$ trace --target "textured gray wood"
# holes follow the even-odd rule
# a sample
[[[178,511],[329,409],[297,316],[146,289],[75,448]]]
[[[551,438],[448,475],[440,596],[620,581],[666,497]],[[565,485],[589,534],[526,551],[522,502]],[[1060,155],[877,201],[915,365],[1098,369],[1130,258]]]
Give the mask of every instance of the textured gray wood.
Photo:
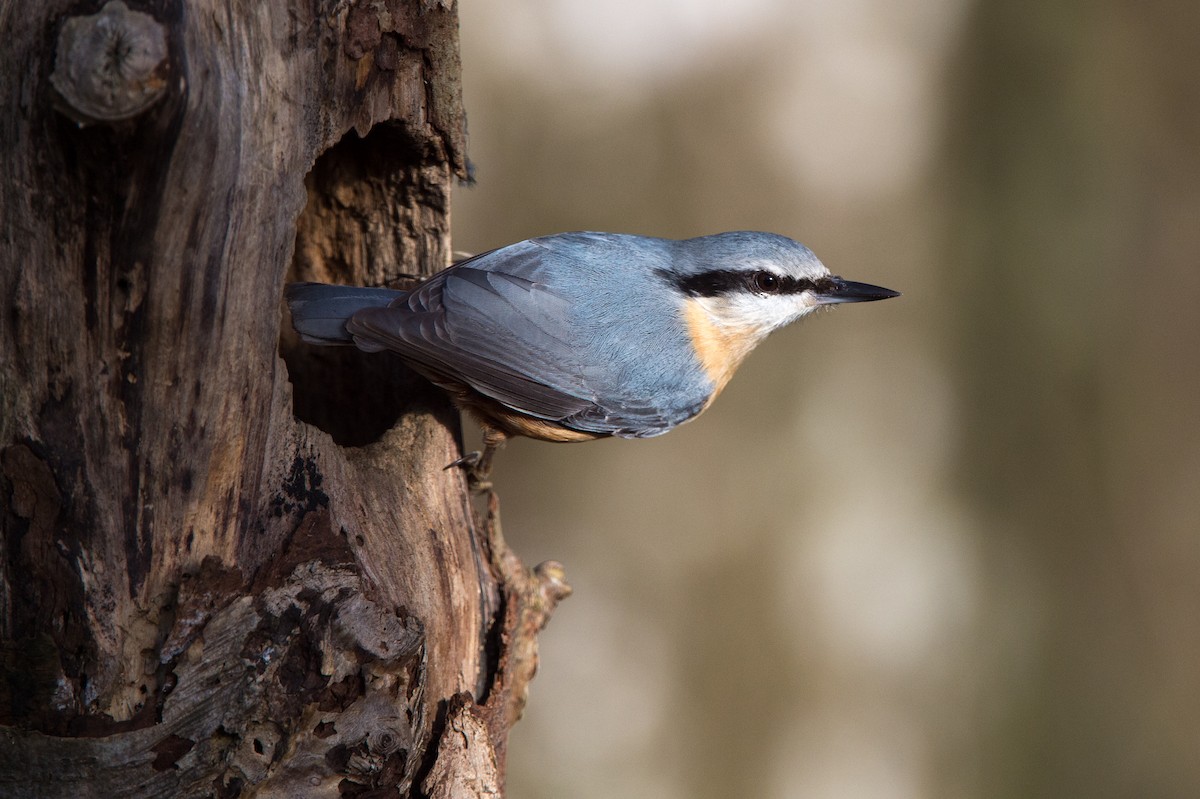
[[[289,337],[279,299],[288,278],[396,285],[404,273],[430,273],[448,263],[449,183],[466,172],[455,8],[439,2],[218,2],[85,5],[55,1],[0,5],[0,143],[0,533],[0,796],[338,796],[343,794],[467,796],[503,785],[503,741],[523,702],[536,625],[521,624],[548,589],[556,602],[565,587],[527,572],[477,527],[461,474],[440,468],[457,456],[457,417],[441,396],[397,366],[351,352],[315,353]],[[487,730],[481,740],[441,749],[449,730]],[[142,35],[165,37],[166,57],[159,50]],[[511,674],[509,644],[522,642]],[[103,51],[86,53],[88,34]]]

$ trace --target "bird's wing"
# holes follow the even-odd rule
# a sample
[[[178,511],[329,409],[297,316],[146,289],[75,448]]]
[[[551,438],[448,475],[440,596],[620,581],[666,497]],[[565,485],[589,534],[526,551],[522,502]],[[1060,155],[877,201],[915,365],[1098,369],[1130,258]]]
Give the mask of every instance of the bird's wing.
[[[586,364],[586,343],[571,339],[579,333],[571,321],[573,301],[540,279],[546,250],[531,242],[479,256],[448,269],[385,308],[369,308],[356,313],[347,326],[361,349],[394,351],[435,382],[466,385],[516,411],[582,431],[631,437],[660,435],[701,409],[666,414],[652,404],[653,397],[626,398],[624,387],[607,384],[612,380]]]

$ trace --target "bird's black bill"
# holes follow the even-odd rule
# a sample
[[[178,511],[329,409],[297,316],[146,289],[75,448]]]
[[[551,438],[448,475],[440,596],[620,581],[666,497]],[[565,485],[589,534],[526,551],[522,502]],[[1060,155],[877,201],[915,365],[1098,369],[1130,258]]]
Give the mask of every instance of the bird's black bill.
[[[900,292],[869,284],[845,280],[835,277],[830,280],[832,286],[815,293],[821,304],[831,304],[876,301],[900,296]]]

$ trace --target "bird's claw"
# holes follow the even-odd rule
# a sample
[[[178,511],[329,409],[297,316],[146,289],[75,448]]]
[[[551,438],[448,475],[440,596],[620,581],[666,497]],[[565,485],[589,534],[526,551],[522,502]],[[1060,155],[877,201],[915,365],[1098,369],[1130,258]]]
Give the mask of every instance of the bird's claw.
[[[443,471],[455,468],[462,468],[468,471],[477,467],[482,460],[483,452],[476,450],[467,453],[443,467]]]
[[[465,454],[461,457],[443,467],[443,471],[453,468],[461,468],[465,473],[469,490],[475,493],[482,493],[492,490],[493,485],[490,479],[490,465],[485,458],[483,452],[473,451]]]

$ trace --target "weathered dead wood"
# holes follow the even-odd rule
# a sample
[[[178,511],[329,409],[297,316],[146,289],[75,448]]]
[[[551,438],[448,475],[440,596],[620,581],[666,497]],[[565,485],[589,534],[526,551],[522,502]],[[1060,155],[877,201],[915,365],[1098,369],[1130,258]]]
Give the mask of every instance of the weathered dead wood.
[[[473,511],[460,473],[440,469],[457,456],[457,418],[442,397],[394,363],[389,370],[355,352],[312,353],[281,332],[280,291],[288,278],[396,285],[408,273],[430,273],[448,263],[449,182],[466,173],[455,8],[432,0],[370,2],[51,2],[0,5],[0,146],[0,534],[0,796],[476,796],[502,790],[506,733],[519,714],[536,661],[534,636],[566,589],[556,568],[528,573]]]

